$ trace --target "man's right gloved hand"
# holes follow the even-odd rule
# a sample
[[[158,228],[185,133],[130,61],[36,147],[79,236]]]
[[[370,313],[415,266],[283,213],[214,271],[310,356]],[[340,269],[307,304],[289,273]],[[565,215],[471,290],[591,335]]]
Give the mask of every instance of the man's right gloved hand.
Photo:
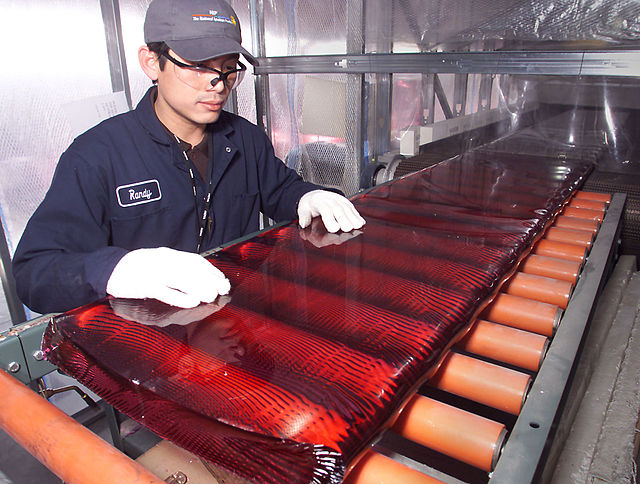
[[[125,255],[115,267],[107,283],[106,292],[114,297],[139,299],[146,298],[154,298],[173,306],[188,308],[197,306],[202,302],[209,303],[215,300],[217,296],[227,294],[230,289],[230,283],[223,273],[200,255],[164,247],[133,250]]]

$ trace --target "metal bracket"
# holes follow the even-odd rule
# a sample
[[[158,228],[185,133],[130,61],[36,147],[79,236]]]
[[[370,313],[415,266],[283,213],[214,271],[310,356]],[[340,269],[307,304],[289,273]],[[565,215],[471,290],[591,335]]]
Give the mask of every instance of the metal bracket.
[[[56,370],[55,366],[44,360],[44,356],[40,350],[42,337],[50,319],[49,315],[13,327],[10,331],[0,334],[0,367],[7,371],[23,383],[29,384],[49,373]]]
[[[27,364],[22,345],[18,337],[12,334],[0,335],[0,367],[26,385],[31,382]]]

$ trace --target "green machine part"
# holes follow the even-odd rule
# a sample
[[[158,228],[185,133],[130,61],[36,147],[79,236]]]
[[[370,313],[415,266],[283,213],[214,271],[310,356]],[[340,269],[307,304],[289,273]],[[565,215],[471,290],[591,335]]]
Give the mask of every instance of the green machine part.
[[[40,349],[42,336],[52,316],[48,315],[13,327],[8,331],[0,334],[0,367],[25,384],[29,384],[49,373],[56,370],[55,366],[44,360],[44,356]]]

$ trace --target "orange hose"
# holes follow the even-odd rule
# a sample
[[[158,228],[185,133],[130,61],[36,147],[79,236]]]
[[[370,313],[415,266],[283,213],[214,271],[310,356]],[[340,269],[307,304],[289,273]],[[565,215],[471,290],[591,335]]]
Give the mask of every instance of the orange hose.
[[[581,219],[583,218],[570,217],[562,215],[562,216],[557,217],[553,225],[555,227],[572,229],[588,231],[595,235],[599,228],[599,223],[594,220]]]
[[[519,268],[522,272],[532,274],[563,280],[575,284],[580,271],[581,264],[578,262],[533,254],[531,254],[524,259]]]
[[[548,240],[542,239],[534,247],[533,252],[534,254],[563,259],[571,260],[582,264],[586,257],[586,248],[581,246]]]
[[[532,371],[537,371],[543,359],[548,343],[547,338],[541,335],[484,320],[477,320],[465,336],[455,345],[462,350]]]
[[[392,459],[370,450],[363,455],[352,469],[348,473],[343,481],[344,484],[445,484],[439,480],[412,469]]]
[[[521,272],[517,272],[502,286],[502,291],[511,295],[518,296],[556,305],[565,310],[573,289],[573,284],[566,281]]]
[[[4,371],[0,371],[0,427],[16,441],[53,472],[68,484],[111,484],[115,483],[152,484],[162,484],[161,480],[84,427]]]
[[[601,193],[585,191],[581,190],[582,191],[577,191],[574,197],[576,199],[583,199],[600,201],[604,202],[608,204],[611,200],[611,195],[606,193]]]
[[[550,337],[552,336],[562,314],[562,310],[558,306],[504,293],[499,293],[491,304],[483,311],[482,318],[483,319]]]
[[[463,462],[486,471],[491,471],[497,459],[506,429],[504,425],[477,415],[420,395],[416,395],[408,403],[391,429],[408,439]]]
[[[581,208],[575,208],[568,205],[561,213],[566,216],[586,219],[591,220],[595,220],[601,223],[604,217],[603,213],[599,211]]]
[[[515,415],[519,413],[530,384],[530,377],[523,373],[453,352],[449,352],[434,376],[428,383],[437,388]]]
[[[584,247],[590,248],[594,237],[593,233],[587,231],[564,228],[556,227],[549,227],[545,233],[544,238],[546,240],[572,244]]]
[[[570,201],[568,205],[569,207],[580,208],[598,211],[602,213],[606,212],[606,204],[605,202],[586,199],[575,198]]]

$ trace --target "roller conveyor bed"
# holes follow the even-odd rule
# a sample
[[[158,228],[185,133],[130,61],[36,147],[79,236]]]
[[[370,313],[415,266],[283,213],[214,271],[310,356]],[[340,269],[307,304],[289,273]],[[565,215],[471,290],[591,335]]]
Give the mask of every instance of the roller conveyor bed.
[[[310,442],[315,436],[327,449],[324,454],[335,475],[313,474],[315,482],[338,482],[346,468],[348,482],[374,482],[387,472],[393,482],[531,482],[544,464],[544,455],[589,316],[614,254],[624,198],[578,191],[588,169],[585,164],[553,161],[542,173],[534,173],[530,191],[506,196],[520,181],[508,164],[492,163],[482,175],[460,171],[454,161],[443,171],[427,172],[427,181],[393,183],[372,190],[355,203],[369,221],[362,234],[329,241],[317,226],[304,233],[287,225],[210,255],[212,262],[229,274],[236,288],[251,279],[240,303],[233,297],[208,314],[178,314],[156,305],[138,306],[126,301],[110,300],[63,315],[53,321],[45,341],[47,357],[136,420],[150,416],[139,408],[162,396],[156,403],[182,417],[188,432],[203,420],[191,412],[212,410],[169,399],[150,377],[172,362],[155,352],[150,360],[160,367],[142,372],[146,381],[132,370],[146,360],[103,361],[104,338],[115,334],[115,344],[131,344],[129,352],[169,347],[187,356],[166,375],[207,383],[207,371],[218,374],[223,367],[243,369],[223,398],[243,398],[242,389],[258,374],[261,382],[285,381],[290,375],[279,367],[298,364],[302,374],[315,353],[324,355],[335,367],[320,377],[332,383],[352,373],[358,383],[339,383],[353,393],[370,384],[383,401],[385,392],[397,391],[382,418],[371,420],[375,432],[358,431],[365,439],[343,446],[352,438],[306,433],[299,442]],[[435,313],[442,315],[419,357],[423,359],[399,392],[391,385],[399,370],[391,371],[392,379],[381,379],[375,362],[363,366],[348,350],[363,339],[360,319],[376,328],[387,315],[386,328],[367,335],[357,354],[376,354],[365,348],[384,348],[392,319],[428,320]],[[183,331],[191,324],[203,331],[202,321],[226,321],[241,314],[245,327],[233,326],[233,335],[246,346],[271,351],[258,369],[243,365],[242,356],[229,346],[207,349]],[[181,436],[180,419],[164,412],[168,426],[158,420],[149,427],[228,471],[236,472],[229,454],[209,455],[192,435]],[[421,306],[421,302],[449,287],[456,302],[458,276],[471,277],[475,301],[458,303],[459,312]],[[263,442],[265,463],[279,465],[302,448],[297,444],[275,448],[270,438]],[[222,366],[215,362],[205,371],[198,356],[182,346],[189,337],[209,356],[232,350]],[[296,327],[295,320],[313,321],[313,314],[334,313],[336,293],[348,296],[336,321],[319,318],[320,327]],[[282,482],[279,468],[259,471],[255,482]],[[148,335],[149,322],[169,328],[178,326],[180,331]],[[304,432],[287,430],[275,423],[279,438],[294,440]],[[436,251],[406,251],[423,230],[428,234],[419,245]],[[428,281],[439,280],[426,291],[419,274],[427,266]],[[231,429],[214,425],[206,432],[228,436]],[[494,258],[480,266],[473,259],[489,254]],[[323,408],[312,405],[314,419],[322,419]],[[458,261],[450,257],[463,246],[468,250]],[[417,211],[414,202],[426,193],[426,204]],[[340,266],[361,264],[355,275]],[[240,459],[249,447],[241,445],[233,456]],[[410,367],[414,355],[404,354],[400,360]],[[483,269],[490,284],[476,284]],[[244,417],[239,415],[227,423],[237,428]],[[294,298],[305,298],[305,307],[289,303]],[[238,476],[239,481],[253,481],[254,474]],[[299,414],[284,400],[280,408]],[[185,327],[170,323],[172,319],[189,322]],[[367,246],[353,251],[355,240]],[[352,406],[344,415],[360,415]],[[388,283],[391,295],[379,292]],[[506,239],[513,245],[501,253]],[[448,323],[447,330],[438,334],[439,326]],[[393,219],[393,227],[378,221]],[[316,453],[312,466],[324,457]],[[262,430],[275,432],[268,422]],[[255,414],[247,414],[247,427]],[[320,393],[310,400],[323,401]],[[337,448],[345,459],[334,456]],[[340,324],[353,320],[351,328]],[[392,344],[405,344],[401,337]],[[322,364],[315,371],[328,371]],[[144,388],[131,390],[131,383]],[[441,460],[450,462],[438,469]]]

